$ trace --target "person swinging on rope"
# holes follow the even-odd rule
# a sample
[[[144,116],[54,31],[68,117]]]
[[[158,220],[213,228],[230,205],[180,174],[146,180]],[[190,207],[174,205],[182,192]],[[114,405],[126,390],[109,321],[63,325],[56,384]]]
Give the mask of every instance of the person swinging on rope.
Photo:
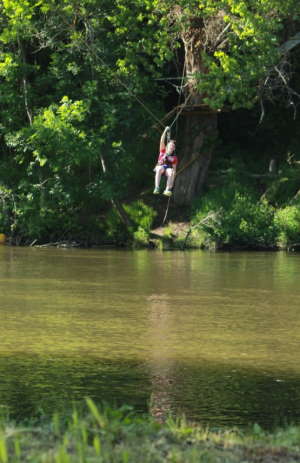
[[[173,188],[176,172],[176,168],[178,163],[178,159],[175,153],[175,140],[168,140],[170,132],[170,128],[166,127],[163,132],[160,139],[159,154],[157,164],[154,169],[155,173],[155,188],[153,194],[160,194],[160,183],[162,174],[167,176],[167,181],[166,188],[163,193],[166,196],[170,197],[172,194],[172,186]]]

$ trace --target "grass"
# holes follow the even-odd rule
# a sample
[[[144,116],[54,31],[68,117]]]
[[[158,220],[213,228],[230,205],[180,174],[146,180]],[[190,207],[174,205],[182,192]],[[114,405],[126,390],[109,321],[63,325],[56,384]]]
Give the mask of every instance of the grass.
[[[45,419],[36,424],[17,425],[2,417],[0,428],[0,463],[7,463],[97,463],[159,463],[163,462],[178,463],[214,463],[279,462],[288,463],[300,461],[300,427],[292,426],[269,434],[256,425],[248,432],[237,429],[214,431],[196,424],[188,423],[185,419],[175,420],[170,418],[163,424],[156,423],[150,416],[136,416],[130,407],[123,407],[119,409],[112,409],[107,407],[97,408],[93,401],[87,399],[87,409],[79,411],[75,409],[63,417],[56,414],[50,419]]]

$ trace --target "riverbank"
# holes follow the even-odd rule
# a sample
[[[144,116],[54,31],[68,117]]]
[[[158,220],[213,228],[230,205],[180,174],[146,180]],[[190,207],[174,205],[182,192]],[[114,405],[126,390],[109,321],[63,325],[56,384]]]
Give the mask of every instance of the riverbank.
[[[93,227],[87,226],[76,231],[76,227],[64,235],[58,230],[41,234],[35,232],[29,234],[24,230],[17,234],[5,229],[2,234],[7,244],[40,247],[72,247],[89,248],[93,247],[138,248],[146,248],[167,250],[174,249],[182,250],[191,249],[224,250],[228,251],[241,250],[253,250],[274,251],[279,250],[300,251],[300,209],[298,204],[288,206],[276,209],[265,201],[258,200],[241,195],[236,195],[226,207],[218,201],[208,201],[205,197],[199,205],[194,206],[193,210],[181,210],[171,205],[166,219],[166,203],[153,203],[152,196],[123,205],[127,218],[126,224],[113,208],[107,212],[100,223],[96,221]]]
[[[63,416],[55,415],[51,418],[17,425],[1,417],[0,440],[0,463],[14,462],[58,463],[85,462],[155,463],[166,462],[178,463],[209,462],[230,462],[234,463],[249,462],[295,462],[300,460],[300,427],[291,426],[271,433],[263,430],[255,424],[250,431],[236,429],[210,430],[201,425],[180,420],[169,419],[163,424],[156,422],[152,417],[135,415],[130,407],[116,409],[104,408],[100,410],[91,400],[87,401],[88,410],[76,410]]]
[[[0,242],[14,245],[52,247],[77,247],[86,248],[107,246],[133,248],[179,249],[237,250],[281,250],[300,251],[300,207],[299,198],[290,203],[276,207],[270,202],[239,186],[239,188],[229,187],[218,190],[209,191],[189,207],[178,207],[172,199],[158,198],[149,193],[142,195],[135,200],[125,201],[118,208],[111,206],[104,211],[89,215],[79,223],[79,218],[73,217],[73,223],[65,232],[60,225],[42,227],[39,218],[29,228],[23,224],[19,226],[7,223],[0,231]]]

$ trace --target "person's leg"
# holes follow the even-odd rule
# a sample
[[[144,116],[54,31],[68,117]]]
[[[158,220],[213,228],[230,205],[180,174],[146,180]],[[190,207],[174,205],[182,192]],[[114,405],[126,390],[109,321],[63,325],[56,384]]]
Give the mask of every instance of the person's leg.
[[[157,193],[159,192],[160,183],[162,174],[163,174],[164,170],[165,170],[163,166],[156,166],[155,171],[155,188],[154,192]]]
[[[169,168],[166,170],[167,180],[166,190],[169,191],[172,189],[174,182],[175,177],[175,173],[174,169],[170,168]]]

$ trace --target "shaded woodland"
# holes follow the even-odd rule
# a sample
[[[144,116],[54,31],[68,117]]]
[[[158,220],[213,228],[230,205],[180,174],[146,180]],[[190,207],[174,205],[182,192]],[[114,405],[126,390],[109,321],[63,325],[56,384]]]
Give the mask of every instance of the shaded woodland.
[[[80,245],[123,244],[148,245],[151,230],[167,221],[187,223],[182,236],[176,237],[185,246],[297,247],[300,240],[300,138],[298,109],[300,98],[300,5],[296,0],[180,0],[176,3],[166,0],[83,0],[65,0],[58,4],[51,0],[1,0],[0,5],[0,146],[0,231],[8,236],[12,244],[41,244],[50,242],[73,241]],[[180,162],[173,195],[169,205],[164,198],[153,198],[153,168],[156,162],[160,134],[166,125],[172,125],[172,136],[177,138],[177,152]]]

